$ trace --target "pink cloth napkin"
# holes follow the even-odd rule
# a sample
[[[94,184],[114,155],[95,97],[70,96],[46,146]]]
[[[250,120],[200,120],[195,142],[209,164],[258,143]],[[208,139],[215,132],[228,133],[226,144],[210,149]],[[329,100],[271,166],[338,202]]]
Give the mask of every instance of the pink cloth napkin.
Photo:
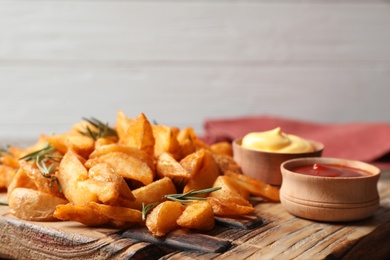
[[[267,116],[254,116],[250,117],[245,117],[229,119],[224,119],[206,120],[204,125],[205,133],[203,140],[209,144],[220,141],[230,141],[242,137],[249,132],[266,131],[280,126],[283,132],[318,141],[324,143],[323,157],[332,157],[356,160],[372,163],[383,169],[390,169],[390,123],[385,123],[381,122],[375,123],[360,122],[356,123],[341,123],[337,124],[323,123],[316,123],[286,118]]]

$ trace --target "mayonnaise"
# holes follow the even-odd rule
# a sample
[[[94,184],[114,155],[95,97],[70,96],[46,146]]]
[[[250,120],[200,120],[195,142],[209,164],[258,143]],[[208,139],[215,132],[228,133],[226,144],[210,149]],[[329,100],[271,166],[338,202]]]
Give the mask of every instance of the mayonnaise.
[[[314,148],[310,142],[304,139],[294,135],[288,134],[282,132],[280,127],[271,130],[263,132],[255,132],[247,134],[242,140],[242,146],[246,148],[263,151],[269,152],[288,153],[299,153],[310,152],[314,151]]]

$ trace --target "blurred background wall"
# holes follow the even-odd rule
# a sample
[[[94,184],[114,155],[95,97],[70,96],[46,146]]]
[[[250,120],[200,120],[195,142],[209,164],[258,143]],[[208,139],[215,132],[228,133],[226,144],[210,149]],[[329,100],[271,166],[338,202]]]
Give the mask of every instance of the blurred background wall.
[[[37,138],[40,133],[48,134],[65,132],[82,117],[93,116],[103,121],[114,123],[117,110],[121,109],[131,118],[143,111],[149,119],[159,123],[181,127],[190,126],[202,135],[204,120],[218,118],[233,118],[250,115],[273,115],[320,122],[390,121],[390,1],[332,0],[295,1],[291,0],[251,0],[245,1],[223,0],[157,1],[95,0],[68,1],[62,0],[0,1],[0,138]]]

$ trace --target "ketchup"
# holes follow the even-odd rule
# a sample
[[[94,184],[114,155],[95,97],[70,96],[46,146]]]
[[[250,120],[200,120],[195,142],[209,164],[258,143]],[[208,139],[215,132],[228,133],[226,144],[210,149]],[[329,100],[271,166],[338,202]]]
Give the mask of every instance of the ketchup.
[[[355,169],[343,166],[337,165],[325,165],[316,163],[312,165],[298,166],[291,171],[296,172],[302,174],[315,176],[328,177],[358,177],[363,176],[369,174],[362,171]]]

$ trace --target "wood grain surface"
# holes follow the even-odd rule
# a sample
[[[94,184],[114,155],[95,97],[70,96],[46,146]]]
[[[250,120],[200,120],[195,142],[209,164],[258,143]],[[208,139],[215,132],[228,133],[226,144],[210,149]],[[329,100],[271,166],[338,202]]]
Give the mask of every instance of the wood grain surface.
[[[183,230],[176,231],[169,237],[170,241],[164,244],[164,239],[156,241],[142,229],[115,230],[108,228],[89,228],[73,222],[60,222],[44,223],[21,221],[9,214],[7,206],[0,206],[0,258],[33,259],[141,259],[145,258],[152,259],[253,259],[385,259],[390,257],[390,248],[387,246],[390,242],[390,174],[384,172],[378,185],[381,199],[380,207],[374,216],[363,221],[344,223],[334,223],[316,222],[295,217],[286,212],[280,204],[253,201],[256,209],[255,217],[245,221],[256,222],[254,226],[243,226],[226,223],[219,224],[210,232],[203,234],[189,233]],[[202,248],[202,240],[211,242]],[[223,245],[216,251],[214,245]],[[4,192],[0,200],[6,200]]]

